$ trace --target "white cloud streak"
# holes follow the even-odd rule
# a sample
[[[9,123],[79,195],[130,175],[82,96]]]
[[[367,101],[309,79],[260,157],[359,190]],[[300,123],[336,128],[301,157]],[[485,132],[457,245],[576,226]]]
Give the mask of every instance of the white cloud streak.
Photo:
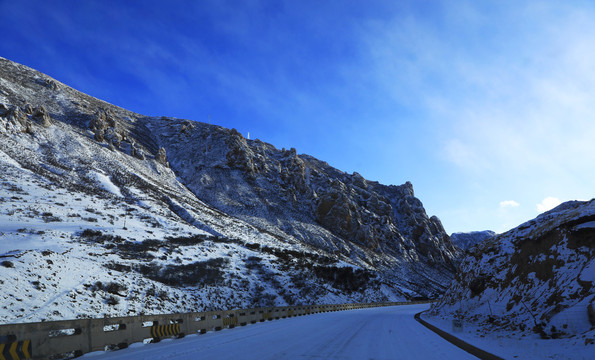
[[[562,203],[558,198],[552,197],[550,196],[543,199],[542,202],[536,205],[538,212],[541,213],[545,212],[554,208]]]
[[[387,90],[386,95],[403,104],[414,104],[427,110],[442,138],[442,157],[465,170],[490,168],[497,172],[503,168],[555,173],[562,168],[578,166],[579,159],[595,161],[595,151],[584,152],[594,147],[591,140],[595,135],[595,122],[592,115],[595,111],[595,68],[589,60],[595,58],[595,12],[565,3],[542,3],[513,9],[496,6],[498,12],[506,17],[488,16],[487,7],[465,3],[460,16],[446,17],[446,29],[434,26],[423,19],[412,17],[398,18],[393,23],[370,24],[368,45],[373,58],[375,77]],[[478,39],[476,33],[487,33],[486,39]],[[448,3],[448,10],[456,6]],[[461,28],[453,22],[464,24]]]
[[[499,205],[500,205],[501,209],[502,208],[519,207],[520,205],[520,204],[513,200],[504,200],[506,201],[501,201]]]

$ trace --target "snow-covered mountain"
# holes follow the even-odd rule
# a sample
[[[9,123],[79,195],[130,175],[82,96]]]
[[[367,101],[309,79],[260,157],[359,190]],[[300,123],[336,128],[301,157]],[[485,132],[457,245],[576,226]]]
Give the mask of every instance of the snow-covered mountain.
[[[236,131],[209,124],[163,117],[146,117],[109,104],[79,92],[37,71],[0,57],[0,286],[12,290],[0,293],[0,322],[31,321],[80,317],[92,317],[305,303],[365,302],[430,297],[443,292],[452,279],[460,249],[453,247],[438,218],[427,216],[410,183],[391,187],[337,170],[315,158],[246,138]]]
[[[471,248],[462,263],[453,283],[440,301],[433,306],[430,314],[444,318],[460,318],[477,324],[487,332],[503,330],[523,336],[533,333],[544,338],[573,336],[593,343],[595,336],[595,292],[593,286],[595,279],[595,199],[586,202],[576,201],[567,202],[505,233],[498,235]]]
[[[483,231],[463,232],[452,233],[450,236],[452,243],[457,246],[463,250],[469,249],[471,247],[496,235],[496,233],[490,230]]]

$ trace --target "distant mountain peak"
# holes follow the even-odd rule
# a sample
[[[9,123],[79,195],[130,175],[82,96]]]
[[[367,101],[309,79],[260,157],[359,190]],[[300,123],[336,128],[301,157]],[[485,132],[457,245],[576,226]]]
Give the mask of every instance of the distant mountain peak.
[[[483,231],[461,232],[457,232],[450,235],[451,240],[453,244],[464,250],[466,250],[474,246],[479,243],[491,238],[497,234],[490,230],[485,230]]]

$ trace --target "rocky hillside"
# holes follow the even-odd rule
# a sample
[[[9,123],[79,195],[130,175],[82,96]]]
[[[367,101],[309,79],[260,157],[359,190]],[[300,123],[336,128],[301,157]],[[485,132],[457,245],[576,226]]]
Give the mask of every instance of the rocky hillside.
[[[0,307],[5,322],[11,321],[193,310],[293,303],[366,301],[431,297],[443,292],[453,276],[460,250],[454,247],[437,217],[428,217],[411,184],[389,186],[366,180],[361,175],[344,173],[315,158],[246,138],[234,130],[188,120],[143,116],[90,97],[30,68],[0,58],[0,261],[1,287],[19,290],[0,294]]]
[[[451,234],[450,237],[453,244],[464,250],[468,249],[475,245],[488,239],[496,235],[496,233],[489,230],[484,231],[460,232]]]
[[[487,332],[499,329],[504,329],[524,335],[532,334],[544,338],[571,337],[584,337],[587,342],[592,342],[595,336],[595,292],[593,286],[595,279],[595,199],[587,202],[574,201],[565,203],[516,228],[487,240],[468,250],[454,282],[439,302],[432,307],[431,314],[445,318],[461,318],[466,321],[478,324]]]

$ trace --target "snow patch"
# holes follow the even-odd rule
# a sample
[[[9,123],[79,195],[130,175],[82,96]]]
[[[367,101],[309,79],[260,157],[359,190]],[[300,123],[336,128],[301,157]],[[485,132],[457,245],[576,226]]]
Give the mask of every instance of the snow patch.
[[[8,165],[13,166],[19,168],[21,168],[21,165],[5,153],[1,150],[0,151],[0,160]]]
[[[91,174],[95,179],[98,183],[100,187],[109,192],[119,197],[123,197],[123,196],[120,190],[111,180],[108,176],[98,172],[92,171]]]
[[[574,227],[574,230],[577,230],[589,228],[595,228],[595,221],[591,221],[589,222],[583,223],[578,225]]]

